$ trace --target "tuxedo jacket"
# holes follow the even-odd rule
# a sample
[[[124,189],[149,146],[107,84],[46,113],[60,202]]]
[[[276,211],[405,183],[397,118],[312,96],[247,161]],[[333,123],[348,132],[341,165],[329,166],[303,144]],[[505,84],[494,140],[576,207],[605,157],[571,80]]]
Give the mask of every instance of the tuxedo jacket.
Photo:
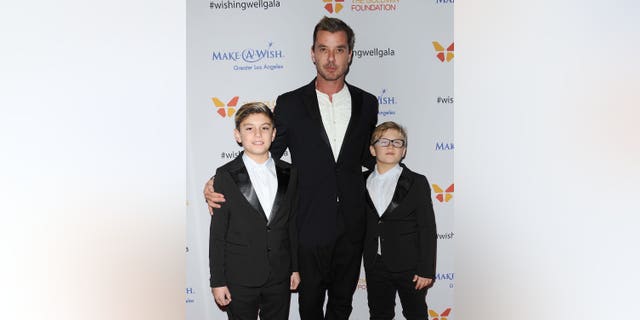
[[[380,238],[382,259],[385,265],[390,271],[395,272],[414,270],[416,274],[422,277],[434,279],[435,274],[436,248],[437,241],[436,226],[429,184],[425,176],[411,171],[405,166],[401,164],[403,168],[391,201],[389,205],[380,217],[367,191],[367,227],[364,248],[363,259],[366,270],[371,269],[377,257],[378,237]],[[365,174],[365,180],[373,172],[368,170]]]
[[[258,287],[265,284],[267,280],[288,280],[292,272],[297,271],[297,234],[294,209],[296,200],[297,176],[295,168],[283,161],[274,159],[278,185],[269,221],[266,217],[243,161],[241,153],[238,157],[217,169],[214,184],[215,191],[223,193],[227,201],[220,209],[216,209],[211,219],[209,256],[211,277],[210,284],[212,288],[224,286],[228,283],[251,287]]]
[[[351,97],[351,115],[340,152],[336,159],[333,154],[327,134],[323,125],[316,93],[315,79],[307,85],[293,91],[283,94],[277,98],[274,115],[277,130],[275,140],[271,147],[272,156],[279,159],[288,147],[293,165],[297,168],[299,176],[297,221],[300,245],[311,246],[329,244],[342,234],[346,232],[354,242],[362,242],[365,227],[365,185],[362,173],[362,166],[373,167],[374,161],[368,150],[371,134],[377,122],[378,102],[376,97],[354,86],[347,84]]]

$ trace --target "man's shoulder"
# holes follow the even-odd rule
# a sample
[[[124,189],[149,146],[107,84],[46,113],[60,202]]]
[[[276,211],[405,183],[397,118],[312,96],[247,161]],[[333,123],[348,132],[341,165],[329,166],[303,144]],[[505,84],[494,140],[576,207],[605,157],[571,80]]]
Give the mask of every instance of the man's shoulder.
[[[285,98],[301,96],[304,92],[313,88],[313,85],[314,81],[311,82],[306,84],[298,88],[284,93],[279,96],[279,98]]]
[[[367,98],[377,100],[376,96],[360,88],[349,83],[347,83],[348,88],[350,92],[352,95],[356,94],[361,95]]]

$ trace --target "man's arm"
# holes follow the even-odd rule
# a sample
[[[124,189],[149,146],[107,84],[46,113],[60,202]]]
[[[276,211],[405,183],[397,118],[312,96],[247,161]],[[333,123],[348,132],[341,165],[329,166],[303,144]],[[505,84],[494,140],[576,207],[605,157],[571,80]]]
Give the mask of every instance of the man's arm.
[[[288,130],[282,109],[282,108],[277,107],[282,105],[282,100],[281,96],[276,99],[276,105],[274,109],[274,119],[276,131],[276,136],[274,140],[271,145],[270,150],[271,154],[274,159],[280,159],[284,153],[288,146],[287,138]]]
[[[208,206],[209,212],[213,217],[214,209],[218,209],[221,207],[221,203],[223,203],[226,201],[223,194],[214,192],[214,176],[209,179],[205,185],[203,192]]]

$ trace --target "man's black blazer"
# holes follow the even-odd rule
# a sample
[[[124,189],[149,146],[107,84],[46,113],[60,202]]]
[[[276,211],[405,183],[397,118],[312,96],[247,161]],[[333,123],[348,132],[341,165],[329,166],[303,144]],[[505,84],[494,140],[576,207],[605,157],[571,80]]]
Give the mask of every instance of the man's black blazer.
[[[263,285],[268,280],[288,280],[292,272],[298,271],[297,258],[297,231],[295,223],[295,207],[297,184],[297,174],[295,168],[283,161],[274,159],[278,186],[269,221],[267,219],[254,189],[243,161],[241,153],[238,157],[217,169],[214,184],[215,190],[224,194],[227,201],[221,208],[216,210],[211,220],[210,231],[210,245],[209,252],[211,277],[210,282],[211,287],[220,287],[232,283],[238,285],[255,287]]]
[[[291,156],[292,164],[296,166],[299,176],[299,204],[297,212],[297,220],[300,244],[307,246],[329,244],[345,231],[351,237],[352,241],[361,243],[364,235],[365,220],[364,209],[366,188],[362,174],[362,166],[372,167],[373,161],[368,149],[371,134],[377,122],[378,102],[376,97],[354,86],[347,84],[351,97],[352,106],[350,119],[340,151],[336,161],[323,125],[313,79],[308,85],[284,94],[277,98],[274,115],[277,132],[271,151],[274,158],[280,158],[288,146]]]
[[[431,191],[426,177],[410,170],[402,164],[403,169],[399,179],[391,202],[383,214],[379,216],[367,191],[367,230],[365,239],[363,259],[366,270],[372,268],[377,257],[378,237],[381,241],[381,252],[385,266],[392,272],[415,270],[416,274],[422,277],[434,279],[435,271],[437,238],[435,218],[431,198]],[[365,179],[373,172],[368,170],[365,174]]]

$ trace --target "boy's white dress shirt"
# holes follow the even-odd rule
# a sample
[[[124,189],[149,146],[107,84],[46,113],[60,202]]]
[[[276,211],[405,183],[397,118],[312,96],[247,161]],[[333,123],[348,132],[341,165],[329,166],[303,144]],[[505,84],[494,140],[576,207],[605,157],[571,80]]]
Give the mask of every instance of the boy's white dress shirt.
[[[258,197],[261,206],[266,216],[267,220],[269,219],[277,190],[278,184],[274,161],[269,152],[269,157],[267,161],[262,164],[258,164],[244,153],[242,159],[248,172],[252,185]]]

